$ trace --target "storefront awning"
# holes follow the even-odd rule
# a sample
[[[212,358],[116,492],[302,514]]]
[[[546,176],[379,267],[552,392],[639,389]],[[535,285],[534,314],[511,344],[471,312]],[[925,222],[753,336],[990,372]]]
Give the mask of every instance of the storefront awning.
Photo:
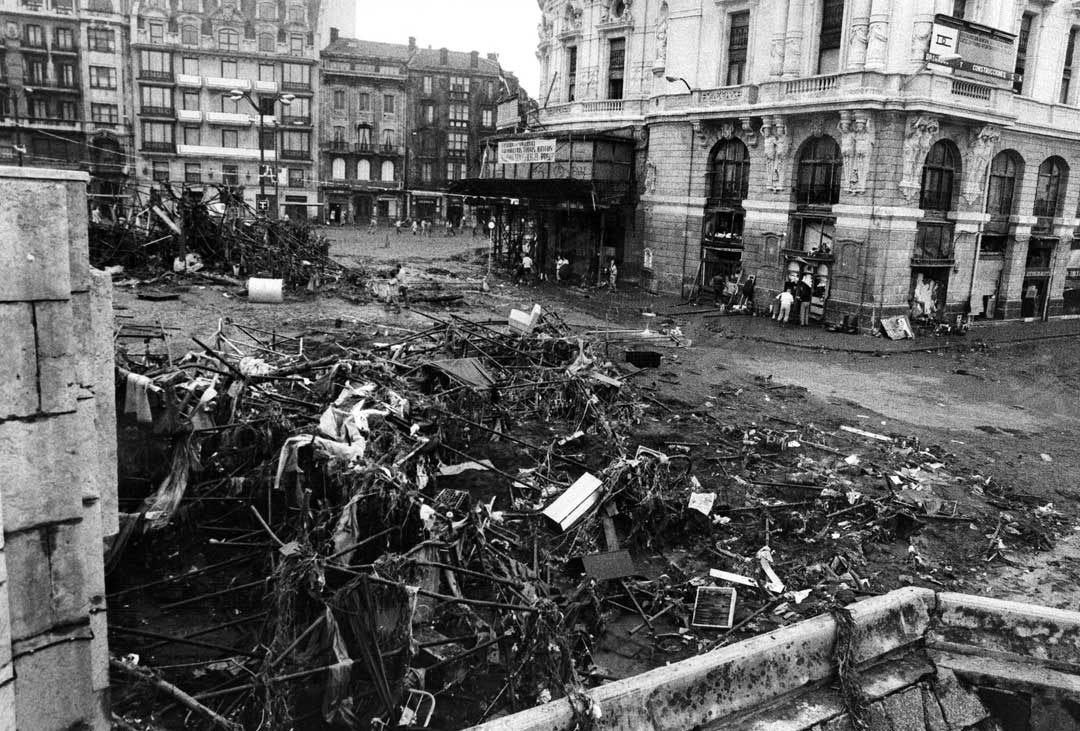
[[[526,199],[537,202],[557,202],[574,201],[591,203],[594,198],[592,185],[587,181],[572,179],[520,179],[498,178],[473,178],[454,182],[450,187],[450,192],[454,194],[480,197]]]

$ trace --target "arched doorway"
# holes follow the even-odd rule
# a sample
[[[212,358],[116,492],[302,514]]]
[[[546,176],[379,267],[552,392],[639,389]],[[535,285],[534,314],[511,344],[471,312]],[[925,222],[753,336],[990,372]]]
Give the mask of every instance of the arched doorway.
[[[1060,237],[1055,235],[1054,224],[1062,216],[1069,171],[1068,165],[1060,156],[1051,156],[1042,162],[1039,168],[1035,193],[1035,200],[1032,213],[1037,218],[1029,241],[1021,293],[1021,316],[1025,318],[1038,318],[1046,314],[1051,274],[1055,261],[1054,253],[1060,241]]]
[[[802,146],[796,156],[795,187],[796,208],[793,218],[791,247],[785,249],[785,288],[792,288],[808,299],[808,319],[818,321],[823,320],[831,288],[830,272],[835,258],[836,219],[831,207],[839,201],[843,171],[843,159],[838,142],[828,134],[809,138]]]
[[[909,294],[910,314],[915,320],[938,321],[944,318],[950,274],[955,263],[954,252],[954,220],[951,214],[956,209],[959,193],[958,182],[961,178],[961,167],[959,150],[951,140],[938,140],[930,149],[924,161],[919,202],[924,215],[917,225],[915,248],[912,259],[912,274]]]
[[[741,271],[743,248],[743,227],[745,216],[743,202],[747,195],[750,169],[749,153],[745,144],[739,138],[718,141],[710,153],[708,169],[708,196],[706,203],[701,244],[701,275],[700,282],[716,289],[725,280]]]
[[[979,255],[975,267],[970,301],[971,313],[974,317],[1003,317],[1001,292],[1000,288],[1005,270],[1005,256],[1011,242],[1015,241],[1014,224],[1010,218],[1018,212],[1019,187],[1023,177],[1024,160],[1015,150],[1003,150],[994,157],[990,164],[985,212],[990,219],[985,223],[979,245]]]

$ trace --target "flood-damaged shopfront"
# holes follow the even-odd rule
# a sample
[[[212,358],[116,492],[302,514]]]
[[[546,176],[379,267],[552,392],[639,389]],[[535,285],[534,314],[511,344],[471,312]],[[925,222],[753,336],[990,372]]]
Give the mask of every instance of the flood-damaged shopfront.
[[[558,269],[559,280],[594,284],[602,280],[612,261],[623,275],[636,277],[640,256],[634,230],[632,184],[633,178],[635,139],[628,135],[577,132],[546,135],[518,135],[489,142],[482,177],[461,181],[450,188],[453,193],[463,195],[487,226],[496,253],[515,260],[527,253],[534,261],[535,270],[554,281],[559,260],[569,262]]]

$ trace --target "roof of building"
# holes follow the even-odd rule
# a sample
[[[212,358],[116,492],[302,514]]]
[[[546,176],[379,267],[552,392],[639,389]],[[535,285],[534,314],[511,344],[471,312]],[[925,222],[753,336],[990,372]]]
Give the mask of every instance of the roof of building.
[[[349,38],[338,38],[327,46],[322,52],[322,56],[339,56],[408,62],[410,67],[422,69],[460,71],[475,73],[496,74],[500,73],[500,64],[477,53],[477,67],[472,67],[472,52],[447,51],[447,64],[442,64],[441,49],[411,47],[407,44],[389,43]],[[511,72],[502,71],[508,77],[516,76]]]
[[[460,70],[469,72],[476,71],[482,73],[497,74],[501,70],[498,63],[490,60],[483,56],[478,57],[477,66],[474,70],[471,64],[471,53],[452,51],[447,51],[447,62],[445,66],[441,61],[441,49],[418,48],[410,63],[411,67],[436,70],[443,69]]]
[[[409,46],[402,44],[387,43],[349,38],[338,38],[327,46],[322,55],[337,55],[353,57],[374,58],[404,62],[408,60],[410,55]]]

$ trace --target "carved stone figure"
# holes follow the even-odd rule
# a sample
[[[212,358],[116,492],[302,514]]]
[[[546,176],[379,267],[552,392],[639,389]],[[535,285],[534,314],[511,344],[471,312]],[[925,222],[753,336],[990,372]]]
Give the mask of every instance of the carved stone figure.
[[[854,151],[853,162],[849,176],[849,190],[854,193],[862,193],[866,191],[869,182],[872,160],[872,152],[875,139],[870,118],[857,118],[854,122]]]
[[[968,168],[962,194],[964,201],[969,205],[973,205],[980,199],[985,186],[986,175],[989,164],[993,156],[996,145],[1001,136],[999,130],[993,126],[987,125],[971,135],[968,146],[970,151]]]
[[[849,113],[844,112],[838,125],[840,150],[843,161],[844,169],[850,179],[850,172],[854,163],[855,151],[855,132],[852,125]]]
[[[866,58],[867,64],[883,64],[885,59],[888,41],[889,25],[887,21],[876,21],[870,23],[869,30],[869,37]]]
[[[766,186],[771,188],[772,182],[771,174],[775,161],[777,152],[776,147],[776,138],[773,134],[773,128],[768,119],[765,119],[760,130],[762,138],[762,151],[765,164],[765,168],[768,173],[769,178]]]
[[[939,122],[935,117],[920,116],[909,121],[903,146],[902,163],[902,176],[900,184],[902,194],[909,199],[921,188],[921,171],[927,154],[939,129]]]
[[[644,184],[645,191],[648,195],[654,193],[655,188],[657,169],[656,165],[651,159],[646,161],[646,172]]]
[[[667,6],[666,3],[662,6],[660,19],[656,32],[656,49],[657,47],[656,57],[657,61],[662,64],[666,61],[668,32],[668,19]]]
[[[790,148],[790,139],[785,125],[780,121],[774,126],[772,137],[774,141],[771,148],[772,156],[768,169],[770,183],[769,187],[776,192],[782,191],[784,187],[784,170],[787,164],[787,159]]]
[[[785,42],[783,36],[775,36],[772,40],[770,48],[770,58],[769,73],[773,76],[780,76],[783,70],[784,54],[784,48]]]
[[[719,131],[720,139],[729,140],[734,137],[735,129],[734,123],[727,121],[721,123]]]
[[[582,17],[583,11],[576,3],[571,2],[566,5],[564,16],[566,26],[565,31],[571,31],[580,30],[582,25]]]
[[[864,22],[851,25],[849,37],[849,51],[848,60],[849,66],[858,68],[863,66],[866,62],[869,31],[868,25]]]
[[[824,129],[825,121],[824,117],[820,115],[816,115],[810,119],[810,132],[813,137],[820,137],[824,135],[825,131]]]
[[[795,74],[799,73],[802,47],[802,39],[799,37],[790,36],[786,38],[784,48],[783,69],[785,73]]]
[[[928,21],[919,21],[914,23],[913,29],[911,53],[912,60],[921,62],[924,58],[929,49],[930,39],[933,23]]]

